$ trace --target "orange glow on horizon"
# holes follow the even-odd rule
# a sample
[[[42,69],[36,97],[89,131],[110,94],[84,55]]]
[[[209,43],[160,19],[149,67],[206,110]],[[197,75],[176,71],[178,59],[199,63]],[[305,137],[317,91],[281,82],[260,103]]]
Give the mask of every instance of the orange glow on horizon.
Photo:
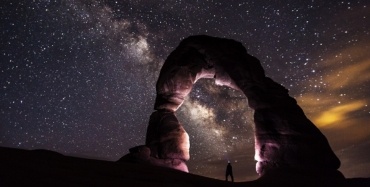
[[[333,107],[330,109],[321,113],[321,115],[320,115],[314,119],[314,123],[319,127],[327,127],[331,125],[335,125],[335,123],[337,123],[348,118],[348,114],[357,110],[365,106],[367,102],[363,101],[356,101],[351,103],[343,105]]]

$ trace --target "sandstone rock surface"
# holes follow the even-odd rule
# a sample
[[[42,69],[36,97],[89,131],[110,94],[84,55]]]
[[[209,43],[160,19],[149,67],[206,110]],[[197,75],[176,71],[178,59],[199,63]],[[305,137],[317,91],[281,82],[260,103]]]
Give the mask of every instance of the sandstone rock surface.
[[[266,76],[258,59],[248,54],[242,44],[233,40],[200,35],[201,36],[191,36],[183,40],[180,44],[167,58],[161,70],[156,86],[157,94],[154,108],[156,111],[151,115],[147,133],[146,146],[151,150],[150,157],[157,159],[170,159],[181,160],[183,165],[189,158],[189,140],[186,132],[174,114],[191,90],[194,83],[201,78],[214,78],[217,85],[222,85],[241,90],[247,98],[249,107],[255,110],[254,118],[255,126],[255,149],[256,171],[261,175],[272,169],[283,168],[302,168],[336,170],[340,167],[340,161],[332,151],[326,138],[320,131],[305,115],[303,111],[297,104],[296,100],[289,96],[287,89]],[[168,165],[168,167],[177,167]]]

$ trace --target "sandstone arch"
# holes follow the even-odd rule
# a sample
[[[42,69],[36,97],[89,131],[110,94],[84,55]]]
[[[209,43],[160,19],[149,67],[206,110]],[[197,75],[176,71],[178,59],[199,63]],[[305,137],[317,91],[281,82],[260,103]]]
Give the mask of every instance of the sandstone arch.
[[[263,174],[270,169],[277,168],[319,168],[333,170],[337,170],[341,163],[331,149],[326,138],[305,115],[301,108],[297,105],[296,100],[289,96],[287,89],[266,76],[258,59],[248,54],[242,44],[233,40],[206,36],[191,36],[183,40],[179,45],[167,58],[162,68],[156,85],[157,95],[154,108],[156,111],[151,115],[146,138],[146,145],[131,150],[131,154],[150,163],[187,171],[186,162],[189,158],[189,140],[186,132],[174,114],[191,90],[194,83],[201,78],[215,78],[216,84],[228,86],[242,91],[248,99],[248,105],[255,110],[254,118],[255,126],[255,156],[257,173]]]

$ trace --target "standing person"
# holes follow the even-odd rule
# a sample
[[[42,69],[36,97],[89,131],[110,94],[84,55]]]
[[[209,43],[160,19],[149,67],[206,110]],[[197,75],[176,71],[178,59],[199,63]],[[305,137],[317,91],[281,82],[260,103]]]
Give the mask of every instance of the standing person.
[[[227,166],[226,169],[226,181],[228,181],[228,177],[230,174],[232,182],[234,182],[233,172],[232,171],[232,167],[230,161],[229,161]]]

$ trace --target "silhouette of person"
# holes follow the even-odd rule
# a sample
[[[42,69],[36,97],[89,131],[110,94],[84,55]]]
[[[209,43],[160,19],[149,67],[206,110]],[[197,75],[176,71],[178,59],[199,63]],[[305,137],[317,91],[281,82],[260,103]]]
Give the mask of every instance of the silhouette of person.
[[[230,174],[232,182],[234,182],[233,172],[232,171],[232,167],[229,161],[228,164],[226,168],[226,181],[228,181],[228,177]]]

